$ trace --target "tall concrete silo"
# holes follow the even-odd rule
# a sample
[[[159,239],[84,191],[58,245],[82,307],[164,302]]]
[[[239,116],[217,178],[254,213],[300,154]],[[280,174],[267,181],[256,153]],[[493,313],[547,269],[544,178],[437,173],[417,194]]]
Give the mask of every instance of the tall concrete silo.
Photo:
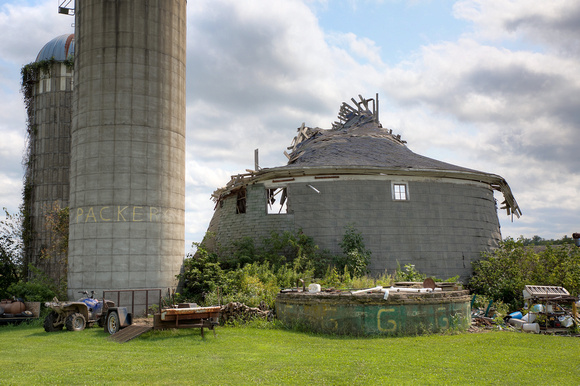
[[[40,273],[58,286],[64,284],[66,277],[66,254],[57,247],[55,234],[47,224],[47,216],[58,208],[68,207],[69,193],[70,141],[71,123],[72,82],[73,74],[71,65],[74,52],[74,34],[65,34],[52,39],[41,49],[34,61],[23,68],[23,88],[24,96],[27,101],[28,125],[28,146],[26,168],[24,205],[31,235],[27,238],[25,253],[27,262],[37,269],[29,271],[29,277],[34,277],[36,273]]]
[[[70,297],[78,297],[77,291],[86,289],[97,291],[136,288],[166,288],[175,286],[184,255],[185,147],[186,0],[84,0],[76,2],[75,19],[76,54],[75,59],[73,114],[71,146],[70,226],[68,288]]]

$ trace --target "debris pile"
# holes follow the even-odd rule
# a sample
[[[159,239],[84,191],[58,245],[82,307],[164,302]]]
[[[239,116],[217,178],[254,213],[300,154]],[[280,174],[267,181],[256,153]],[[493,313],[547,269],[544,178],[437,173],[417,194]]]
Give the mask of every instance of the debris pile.
[[[472,327],[474,331],[479,328],[490,329],[495,328],[535,333],[558,334],[569,334],[580,326],[580,316],[577,311],[580,304],[578,298],[570,295],[567,290],[561,287],[526,285],[523,293],[525,304],[524,309],[513,312],[503,318],[495,317],[491,301],[485,309],[472,309]]]
[[[221,317],[223,322],[238,320],[247,321],[258,318],[270,321],[274,319],[274,312],[262,301],[259,307],[251,307],[239,302],[231,302],[225,305],[221,306]]]

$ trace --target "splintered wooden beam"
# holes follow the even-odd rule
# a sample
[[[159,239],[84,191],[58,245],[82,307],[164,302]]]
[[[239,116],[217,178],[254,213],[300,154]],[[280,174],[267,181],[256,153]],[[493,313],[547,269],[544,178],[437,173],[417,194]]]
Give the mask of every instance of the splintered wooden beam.
[[[340,109],[344,109],[349,110],[352,112],[357,113],[358,111],[358,110],[354,108],[345,102],[344,101]],[[353,100],[354,102],[354,99]],[[355,103],[356,105],[356,102]]]
[[[366,111],[367,109],[368,111],[368,101],[370,100],[367,100],[364,98],[359,94],[358,97],[359,97],[361,101],[359,105],[359,109],[360,108],[360,104],[364,105]]]

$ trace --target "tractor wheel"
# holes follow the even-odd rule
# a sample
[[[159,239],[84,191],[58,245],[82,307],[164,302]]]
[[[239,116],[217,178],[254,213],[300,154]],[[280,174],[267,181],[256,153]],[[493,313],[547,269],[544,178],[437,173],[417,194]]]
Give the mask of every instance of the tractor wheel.
[[[111,335],[114,334],[119,331],[120,327],[120,323],[118,313],[115,311],[113,311],[108,314],[106,322],[104,328],[105,332],[107,332]]]
[[[63,324],[57,323],[59,316],[56,312],[52,311],[54,312],[49,313],[46,317],[43,325],[46,332],[53,332],[62,330]]]
[[[67,317],[65,324],[68,331],[81,331],[85,329],[86,325],[86,320],[84,316],[82,314],[78,313],[73,313]]]

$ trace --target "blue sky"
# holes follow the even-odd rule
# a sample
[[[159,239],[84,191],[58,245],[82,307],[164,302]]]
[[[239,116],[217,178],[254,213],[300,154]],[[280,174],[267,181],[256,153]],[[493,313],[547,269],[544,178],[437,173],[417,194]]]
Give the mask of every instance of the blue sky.
[[[455,1],[446,0],[434,1],[386,1],[349,2],[345,1],[329,1],[326,5],[314,1],[311,5],[322,27],[328,34],[350,32],[362,38],[372,39],[379,48],[382,60],[391,65],[395,65],[413,55],[420,46],[432,43],[454,39],[471,27],[468,23],[453,17],[453,5]]]
[[[580,211],[577,204],[580,188],[580,157],[577,150],[580,119],[580,2],[569,0],[412,0],[349,0],[197,0],[188,2],[186,234],[187,245],[202,238],[213,212],[212,191],[228,182],[230,176],[253,167],[254,149],[260,148],[261,167],[281,166],[287,161],[283,154],[302,122],[311,127],[330,128],[341,103],[359,94],[370,98],[379,93],[382,125],[401,135],[414,152],[454,164],[501,175],[508,181],[524,215],[513,221],[500,211],[502,236],[558,238],[580,231]],[[5,0],[0,2],[0,132],[0,205],[14,212],[20,204],[25,117],[18,79],[21,66],[33,60],[43,45],[54,37],[73,32],[73,18],[57,14],[57,0]]]

